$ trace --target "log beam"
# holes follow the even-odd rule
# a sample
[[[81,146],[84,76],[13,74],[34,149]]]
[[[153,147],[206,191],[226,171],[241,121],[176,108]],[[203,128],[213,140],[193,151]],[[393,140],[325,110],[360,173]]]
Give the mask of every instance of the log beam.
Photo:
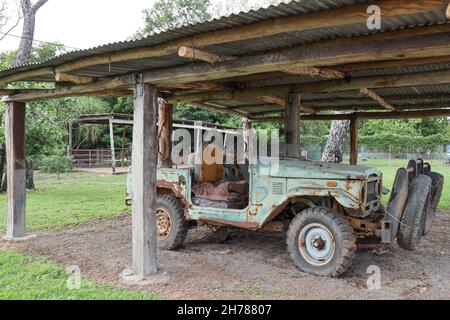
[[[257,98],[261,99],[260,100],[270,103],[276,104],[282,106],[286,106],[286,100],[280,97],[276,96],[262,96]],[[314,114],[317,111],[312,108],[305,107],[304,105],[300,105],[299,109],[300,111],[301,112]]]
[[[227,114],[231,114],[235,115],[239,117],[247,117],[247,114],[244,113],[236,110],[230,110],[220,106],[212,104],[211,102],[207,102],[207,103],[199,101],[190,101],[189,104],[191,104],[200,108],[201,108],[215,112]]]
[[[306,67],[294,67],[290,68],[281,68],[280,71],[293,75],[307,75],[312,77],[316,77],[330,79],[343,79],[347,76],[344,72],[337,70],[329,68]]]
[[[78,85],[84,84],[88,84],[94,82],[96,79],[92,77],[75,75],[71,74],[58,72],[57,74],[56,72],[55,78],[56,82],[67,82],[72,83]]]
[[[402,59],[414,57],[435,56],[441,56],[447,53],[450,54],[450,47],[446,44],[450,43],[450,32],[388,40],[366,42],[374,36],[363,37],[361,41],[353,39],[350,43],[344,42],[339,45],[331,47],[327,46],[312,47],[304,46],[298,48],[286,49],[281,52],[258,55],[220,63],[213,65],[205,64],[193,65],[151,71],[144,74],[144,82],[157,84],[163,87],[169,83],[177,83],[201,81],[228,78],[238,75],[276,71],[283,66],[302,66],[346,63],[350,61],[356,62],[360,60],[364,61]],[[27,95],[13,95],[11,99],[18,101],[28,101],[77,95],[115,89],[125,86],[133,85],[135,81],[133,75],[127,75],[114,78],[103,79],[91,84],[45,90]],[[345,84],[352,90],[351,84],[362,80],[361,78],[353,79],[332,80],[298,85],[304,93],[308,90],[320,92],[320,85],[333,86],[343,88]],[[270,94],[284,96],[289,92],[290,86],[276,86],[281,92],[270,92]],[[410,75],[401,76],[385,76],[395,84],[397,78],[402,79]],[[380,81],[375,87],[389,86],[390,82],[383,83]],[[205,98],[197,98],[190,101],[213,100]],[[372,86],[366,85],[358,88],[375,88]],[[176,102],[178,96],[174,96],[170,102]],[[258,95],[267,95],[267,89]],[[382,54],[378,51],[380,47],[384,48]],[[434,79],[432,75],[428,81]],[[371,77],[375,79],[382,77]]]
[[[361,94],[366,96],[372,99],[378,103],[379,105],[388,110],[396,110],[396,108],[389,103],[387,102],[381,97],[374,92],[366,88],[359,89]]]
[[[447,45],[450,41],[450,32],[422,36],[408,36],[386,40],[376,40],[375,36],[360,37],[349,42],[334,44],[326,41],[321,43],[279,50],[247,57],[242,57],[236,60],[223,62],[212,65],[206,64],[183,66],[147,72],[145,76],[145,81],[162,85],[173,83],[187,83],[199,81],[212,81],[220,79],[228,79],[252,74],[276,72],[283,68],[312,67],[319,65],[324,68],[354,62],[362,62],[396,60],[440,56],[450,54],[450,49]],[[379,48],[383,48],[381,55]]]
[[[132,165],[133,183],[132,216],[132,254],[133,270],[136,276],[141,280],[150,275],[157,273],[157,249],[155,201],[156,201],[156,179],[157,157],[157,143],[156,139],[157,133],[158,99],[158,95],[156,87],[142,82],[138,82],[135,87],[134,112],[133,137]]]
[[[262,101],[279,105],[284,106],[286,105],[286,100],[278,96],[261,96],[257,98],[261,100],[263,100]]]
[[[179,56],[185,58],[189,58],[191,59],[204,61],[213,64],[218,62],[229,61],[237,59],[237,57],[228,56],[224,56],[212,53],[192,47],[183,46],[179,48],[178,54]]]
[[[24,238],[26,233],[26,170],[25,147],[25,103],[19,102],[9,102],[6,104],[5,117],[6,152],[7,170],[7,229],[5,239],[10,240]]]
[[[302,120],[317,121],[347,120],[351,120],[353,116],[359,119],[372,119],[376,120],[403,119],[426,118],[450,117],[450,109],[431,109],[429,110],[405,111],[381,112],[359,112],[347,114],[327,114],[305,115],[302,116]],[[255,118],[251,118],[252,123],[270,122],[274,122],[283,123],[285,118],[278,116],[277,117]]]
[[[365,88],[375,89],[376,88],[389,88],[413,86],[447,84],[450,77],[450,70],[441,70],[443,71],[410,73],[411,74],[363,77],[345,80],[331,80],[300,84],[282,85],[243,89],[238,91],[214,91],[202,93],[197,93],[174,96],[168,100],[172,102],[180,102],[194,100],[225,100],[232,99],[239,100],[251,98],[257,98],[269,93],[273,95],[281,95],[289,93],[287,92],[306,93],[335,92],[354,90],[359,90]]]

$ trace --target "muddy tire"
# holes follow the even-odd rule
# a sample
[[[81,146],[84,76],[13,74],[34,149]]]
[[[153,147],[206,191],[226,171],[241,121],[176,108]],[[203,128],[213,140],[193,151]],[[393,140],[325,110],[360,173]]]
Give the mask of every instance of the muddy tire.
[[[423,175],[419,175],[414,178],[410,186],[408,196],[399,228],[397,240],[399,246],[404,249],[410,251],[414,251],[417,247],[425,230],[425,222],[430,205],[432,180],[429,176]]]
[[[356,240],[353,229],[349,221],[345,219],[343,215],[325,207],[318,207],[301,211],[291,222],[287,235],[287,244],[288,250],[294,263],[301,271],[318,276],[336,277],[346,272],[351,266],[354,260],[356,249]]]
[[[183,243],[186,237],[188,230],[188,224],[184,217],[184,213],[180,201],[176,198],[169,195],[158,195],[156,203],[156,215],[158,248],[166,250],[174,250],[180,247]]]
[[[436,172],[432,172],[427,175],[432,179],[431,198],[430,204],[425,221],[425,225],[422,236],[427,236],[431,229],[437,210],[441,197],[443,189],[444,183],[444,176]]]

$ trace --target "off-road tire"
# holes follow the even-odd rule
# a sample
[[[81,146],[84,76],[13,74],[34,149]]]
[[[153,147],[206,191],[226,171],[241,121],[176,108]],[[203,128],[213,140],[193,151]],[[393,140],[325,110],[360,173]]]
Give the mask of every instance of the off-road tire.
[[[295,265],[302,271],[308,273],[318,276],[330,277],[336,277],[346,272],[351,266],[355,258],[356,246],[356,239],[353,228],[350,223],[343,215],[325,207],[318,207],[307,209],[301,212],[294,218],[290,224],[287,236],[287,248]],[[325,226],[331,233],[334,239],[335,247],[334,255],[328,263],[321,266],[317,266],[309,262],[302,254],[299,248],[299,238],[303,228],[307,227],[312,224],[319,224]]]
[[[425,225],[422,236],[427,236],[429,233],[432,227],[437,210],[441,197],[443,189],[444,183],[444,175],[434,172],[432,172],[427,175],[432,179],[431,198],[430,204],[425,221]]]
[[[158,239],[158,248],[166,250],[174,250],[179,248],[183,243],[187,235],[188,230],[189,226],[187,221],[185,220],[182,206],[180,200],[170,195],[158,195],[156,202],[155,213],[156,215],[158,208],[162,208],[166,210],[170,218],[170,222],[171,226],[170,232],[166,239]]]
[[[408,199],[407,199],[400,225],[397,240],[399,246],[404,249],[410,251],[414,251],[417,247],[421,239],[425,226],[426,215],[430,205],[432,180],[429,176],[423,175],[418,175],[413,179],[409,189]]]

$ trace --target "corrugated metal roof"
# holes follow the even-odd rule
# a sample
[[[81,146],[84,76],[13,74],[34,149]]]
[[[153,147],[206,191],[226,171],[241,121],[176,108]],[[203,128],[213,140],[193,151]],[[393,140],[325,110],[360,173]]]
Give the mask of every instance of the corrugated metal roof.
[[[145,47],[160,45],[171,41],[205,33],[281,17],[294,16],[311,13],[322,11],[331,10],[353,5],[374,3],[376,1],[364,0],[300,0],[247,12],[243,12],[201,23],[185,26],[151,35],[141,39],[118,42],[83,50],[73,51],[43,62],[21,66],[0,71],[0,78],[22,71],[45,67],[56,67],[60,65],[87,57]],[[441,11],[407,15],[395,18],[383,18],[382,23],[382,29],[378,31],[369,31],[365,23],[350,24],[333,27],[326,27],[303,31],[292,32],[254,39],[238,41],[205,47],[206,51],[223,55],[243,56],[337,38],[349,38],[363,36],[374,33],[399,30],[421,26],[428,26],[450,23],[442,9]],[[197,63],[180,57],[176,54],[170,54],[163,57],[159,57],[131,60],[123,62],[92,66],[72,71],[73,74],[101,77]],[[373,76],[403,74],[444,70],[450,70],[450,63],[431,64],[416,66],[409,66],[353,72],[349,74],[352,78]],[[450,94],[450,85],[442,86],[429,86],[398,88],[386,88],[373,90],[381,96],[392,96],[430,94]],[[241,111],[253,113],[272,111],[279,111],[281,107],[276,105],[266,105],[262,108],[254,105],[262,102],[254,99],[247,100],[217,101],[210,102],[226,107],[242,107]],[[361,98],[359,92],[355,91],[346,92],[306,94],[302,96],[305,101],[321,99],[346,98]],[[298,76],[285,79],[268,78],[263,85],[296,84],[324,80],[307,76]],[[434,99],[410,100],[394,100],[389,102],[401,105],[424,103],[448,103],[450,99],[442,97]],[[356,108],[376,108],[377,104],[372,101],[354,100],[350,106]],[[26,79],[40,81],[55,81],[51,75]],[[346,106],[341,102],[328,105],[338,108]]]
[[[19,71],[30,70],[39,67],[54,67],[72,61],[87,57],[143,47],[153,46],[190,36],[248,24],[274,18],[298,15],[339,8],[352,5],[376,2],[365,0],[303,0],[301,1],[294,1],[247,12],[243,12],[201,23],[180,27],[173,30],[168,30],[139,39],[112,43],[88,49],[73,51],[40,63],[29,64],[0,71],[0,78]],[[264,52],[270,50],[334,38],[353,37],[369,34],[366,24],[361,23],[329,28],[321,28],[305,31],[295,32],[250,40],[240,41],[206,47],[209,52],[239,56]],[[95,66],[80,70],[75,73],[96,76],[111,75],[185,64],[187,60],[176,55],[169,55],[162,58],[150,58],[124,62],[117,64]],[[431,12],[427,14],[418,14],[395,18],[383,19],[381,32],[418,26],[439,24],[449,22],[443,12]],[[42,77],[33,79],[50,81],[54,79]]]

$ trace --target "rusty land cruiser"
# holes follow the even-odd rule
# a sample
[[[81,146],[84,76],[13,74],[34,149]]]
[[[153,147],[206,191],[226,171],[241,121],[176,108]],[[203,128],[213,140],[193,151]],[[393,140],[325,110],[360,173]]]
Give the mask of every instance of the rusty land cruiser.
[[[444,182],[444,176],[431,171],[431,166],[420,160],[411,160],[406,168],[399,168],[388,204],[384,207],[381,201],[383,195],[390,191],[383,187],[382,174],[377,169],[354,166],[305,161],[294,158],[276,159],[276,167],[270,160],[251,165],[207,165],[203,163],[196,168],[170,169],[160,168],[157,172],[157,185],[158,195],[156,208],[158,244],[160,248],[172,250],[182,246],[189,228],[201,225],[226,226],[257,231],[286,232],[287,249],[295,265],[302,271],[319,276],[339,276],[351,267],[357,247],[369,248],[388,245],[396,239],[401,248],[412,251],[417,248],[422,237],[428,234],[439,202]],[[128,182],[128,204],[132,196],[130,171]]]

